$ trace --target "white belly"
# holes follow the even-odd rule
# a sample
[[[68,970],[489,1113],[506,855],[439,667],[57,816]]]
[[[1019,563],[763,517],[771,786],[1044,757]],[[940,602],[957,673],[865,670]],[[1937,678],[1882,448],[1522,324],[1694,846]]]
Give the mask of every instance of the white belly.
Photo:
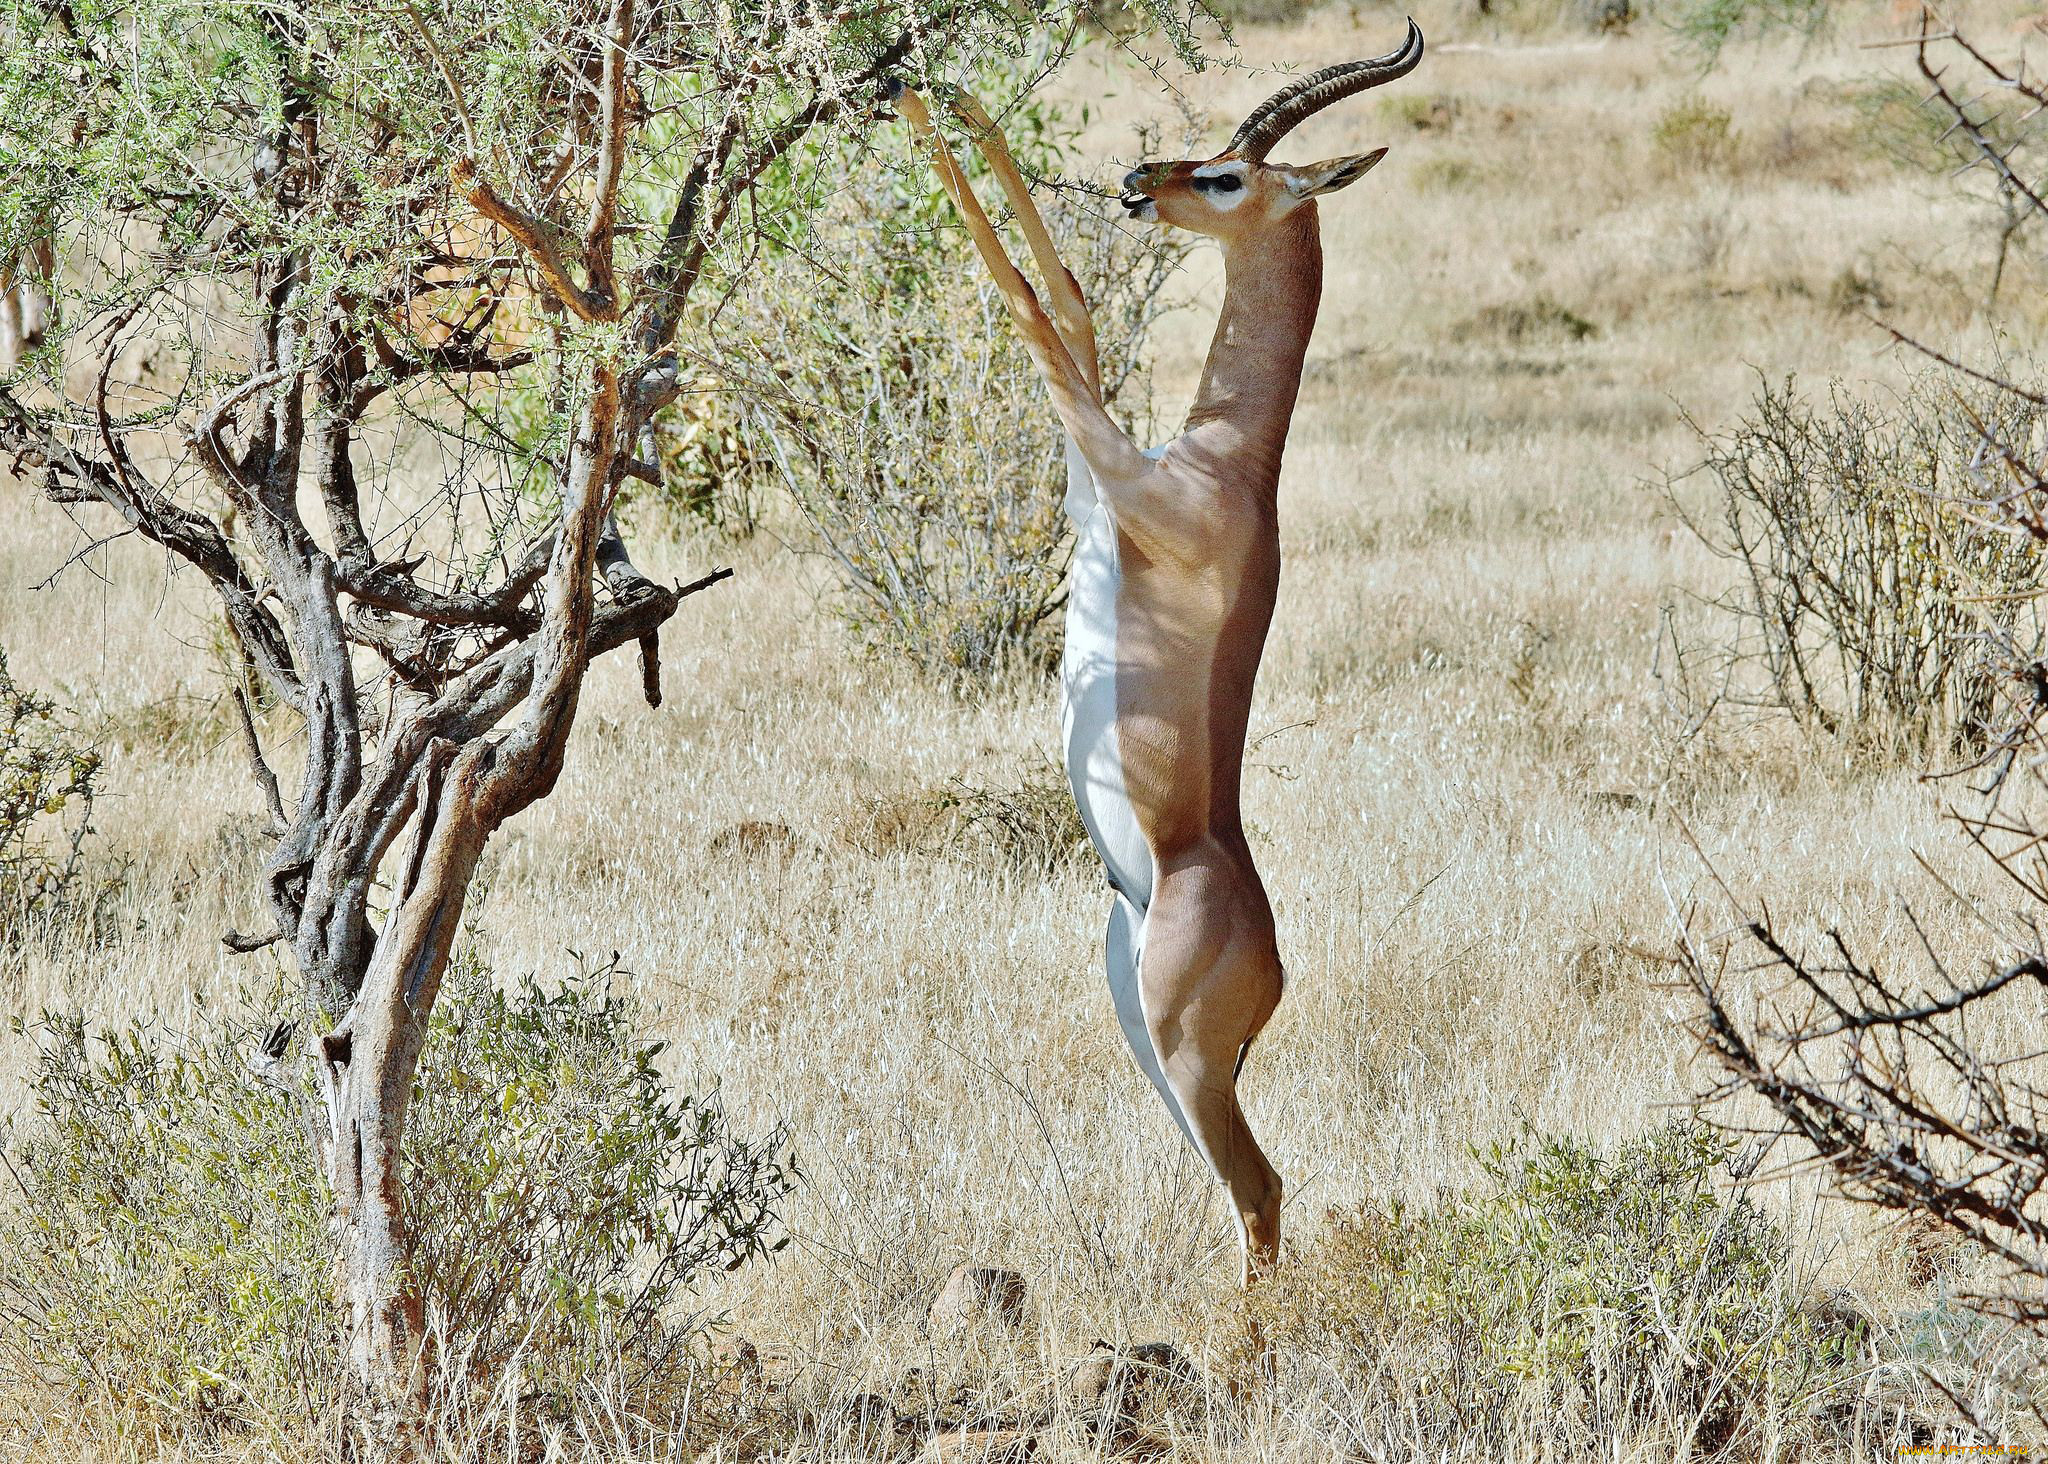
[[[1116,672],[1118,563],[1115,531],[1106,507],[1098,505],[1079,531],[1071,574],[1061,677],[1062,728],[1066,771],[1084,827],[1108,871],[1111,882],[1141,911],[1149,904],[1152,881],[1151,857],[1127,794],[1116,728],[1117,698]]]
[[[1076,527],[1077,540],[1070,578],[1061,679],[1061,713],[1066,770],[1082,821],[1118,892],[1105,934],[1105,971],[1120,1026],[1140,1068],[1154,1086],[1183,1135],[1201,1152],[1163,1069],[1149,1031],[1141,975],[1148,909],[1153,889],[1154,862],[1128,796],[1117,735],[1117,624],[1120,572],[1117,537],[1112,517],[1072,442],[1068,443],[1069,483],[1065,506]]]
[[[1070,443],[1066,508],[1076,527],[1077,541],[1071,569],[1061,676],[1062,730],[1066,770],[1082,821],[1115,886],[1141,914],[1149,904],[1153,879],[1152,859],[1127,793],[1117,733],[1117,623],[1120,574],[1117,534],[1107,504],[1099,498],[1091,476]]]

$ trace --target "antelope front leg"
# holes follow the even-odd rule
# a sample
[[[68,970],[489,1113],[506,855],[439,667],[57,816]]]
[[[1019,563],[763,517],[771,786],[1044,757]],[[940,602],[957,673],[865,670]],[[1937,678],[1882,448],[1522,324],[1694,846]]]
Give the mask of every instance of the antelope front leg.
[[[900,82],[892,84],[890,100],[921,142],[930,148],[941,182],[1000,291],[1027,348],[1047,384],[1056,413],[1096,478],[1106,486],[1143,482],[1155,467],[1105,412],[1094,385],[1079,366],[1030,285],[1011,260],[948,146],[935,130],[923,98]]]
[[[945,99],[950,110],[965,123],[1011,207],[1044,279],[1054,325],[1090,385],[1100,394],[1100,374],[1097,344],[1090,312],[1077,280],[1058,254],[1057,248],[999,130],[977,99],[963,90],[953,89]]]

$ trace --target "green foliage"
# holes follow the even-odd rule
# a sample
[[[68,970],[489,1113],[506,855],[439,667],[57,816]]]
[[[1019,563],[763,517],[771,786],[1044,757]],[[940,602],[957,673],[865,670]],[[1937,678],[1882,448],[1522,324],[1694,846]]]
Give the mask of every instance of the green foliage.
[[[32,1039],[31,1111],[11,1135],[11,1164],[26,1196],[0,1235],[5,1277],[6,1338],[24,1371],[69,1385],[97,1408],[179,1420],[194,1428],[316,1410],[339,1363],[324,1201],[292,1097],[258,1079],[245,1064],[246,1036],[202,1008],[188,1033],[174,1035],[151,1023],[94,1035],[79,1017],[46,1015],[16,1032]]]
[[[2048,580],[2042,558],[2030,540],[1975,513],[1980,453],[1985,441],[2027,442],[2035,419],[2027,402],[1993,393],[1960,404],[1951,389],[1930,380],[1887,407],[1832,389],[1825,405],[1813,404],[1789,381],[1762,389],[1748,418],[1722,434],[1701,436],[1712,493],[1704,513],[1672,485],[1671,499],[1695,534],[1735,569],[1732,586],[1711,603],[1720,618],[1716,696],[1733,707],[1769,707],[1856,749],[1879,751],[1979,745],[1987,736],[2004,670],[1996,645],[2007,638],[2031,644],[2041,629],[2035,598]]]
[[[451,971],[416,1084],[407,1143],[407,1208],[415,1218],[414,1265],[457,1376],[485,1388],[516,1368],[530,1408],[570,1415],[593,1379],[621,1383],[642,1408],[659,1409],[701,1320],[684,1309],[695,1282],[774,1251],[775,1210],[795,1179],[780,1132],[753,1141],[732,1135],[716,1102],[672,1092],[654,1065],[661,1049],[635,1040],[635,1006],[609,989],[612,965],[577,975],[554,991],[527,979],[502,992],[471,956]],[[254,1033],[202,1007],[179,1033],[151,1023],[97,1035],[78,1018],[45,1016],[21,1030],[33,1041],[32,1110],[12,1134],[12,1166],[26,1197],[0,1231],[5,1344],[25,1371],[74,1390],[98,1408],[204,1431],[316,1416],[343,1375],[326,1200],[306,1139],[318,1105],[283,1065],[258,1073]]]
[[[653,1376],[669,1365],[695,1328],[674,1312],[698,1277],[739,1267],[780,1249],[775,1212],[796,1178],[781,1131],[753,1141],[731,1135],[717,1101],[674,1093],[655,1067],[664,1046],[635,1040],[635,1005],[609,989],[617,959],[548,991],[526,976],[512,991],[499,990],[471,955],[452,967],[435,1012],[432,1037],[417,1075],[407,1152],[423,1159],[409,1173],[408,1202],[416,1226],[414,1267],[435,1317],[469,1350],[468,1367],[483,1381],[519,1365],[532,1388],[564,1397],[586,1376],[623,1358],[636,1374]]]
[[[1664,18],[1684,43],[1712,62],[1728,43],[1744,35],[1759,36],[1788,31],[1809,36],[1820,30],[1829,20],[1829,0],[1676,0]]]
[[[1413,168],[1410,175],[1414,188],[1422,193],[1467,191],[1481,186],[1487,181],[1488,173],[1483,167],[1466,158],[1454,156],[1444,156],[1425,159]]]
[[[1600,334],[1597,326],[1570,308],[1543,294],[1527,298],[1483,307],[1471,317],[1450,327],[1451,338],[1469,341],[1505,341],[1517,347],[1550,343],[1569,344],[1588,340]]]
[[[95,352],[117,317],[125,341],[148,341],[154,378],[147,408],[178,441],[236,380],[234,359],[254,320],[274,310],[287,339],[343,321],[390,392],[405,448],[394,460],[439,479],[455,529],[446,589],[474,586],[499,554],[529,538],[531,505],[552,497],[593,363],[638,359],[617,325],[536,308],[533,264],[480,221],[457,164],[470,163],[502,197],[546,213],[575,270],[581,207],[554,173],[574,86],[588,87],[604,12],[542,0],[452,0],[432,7],[331,5],[324,0],[196,9],[182,0],[127,0],[94,6],[8,5],[0,54],[0,260],[44,239],[84,266],[59,272],[51,345],[25,368],[61,397],[66,357]],[[740,158],[799,116],[821,118],[707,233],[681,357],[720,380],[715,318],[758,283],[760,251],[796,241],[875,131],[901,131],[876,115],[867,67],[905,36],[917,37],[903,68],[920,80],[1053,65],[1073,30],[997,0],[865,0],[824,14],[762,0],[639,8],[644,29],[623,152],[618,277],[640,293],[699,153],[732,120]],[[1145,0],[1144,25],[1192,64],[1202,61],[1196,10]],[[443,368],[432,352],[454,340],[533,351],[527,363],[477,375]],[[282,151],[296,158],[281,186],[252,186]],[[702,476],[676,492],[701,498]]]
[[[1456,1325],[1472,1324],[1487,1355],[1505,1372],[1526,1378],[1589,1378],[1596,1367],[1651,1374],[1670,1367],[1707,1376],[1730,1364],[1745,1365],[1752,1343],[1765,1342],[1783,1356],[1792,1314],[1782,1289],[1788,1248],[1773,1224],[1743,1196],[1726,1202],[1711,1185],[1728,1156],[1725,1139],[1703,1125],[1674,1125],[1630,1143],[1606,1159],[1574,1140],[1530,1135],[1491,1148],[1481,1164],[1493,1190],[1467,1199],[1438,1220],[1405,1281],[1412,1299]]]
[[[1968,161],[1969,144],[1948,125],[1950,120],[1926,104],[1923,91],[1897,76],[1870,76],[1847,83],[1843,90],[1844,101],[1857,122],[1855,136],[1860,147],[1879,157],[1922,172],[1945,173]],[[1987,106],[1982,121],[1988,126],[1999,125]],[[2000,139],[2010,145],[2014,138]]]
[[[1429,1213],[1334,1212],[1326,1232],[1255,1301],[1288,1387],[1313,1390],[1393,1385],[1405,1390],[1430,1434],[1466,1447],[1491,1435],[1504,1438],[1517,1415],[1541,1419],[1591,1447],[1616,1437],[1665,1437],[1719,1450],[1789,1426],[1813,1394],[1849,1362],[1857,1338],[1808,1314],[1789,1278],[1789,1247],[1778,1227],[1745,1197],[1725,1198],[1713,1181],[1728,1159],[1727,1141],[1702,1124],[1674,1123],[1601,1155],[1581,1142],[1527,1132],[1481,1156],[1486,1185]]]
[[[76,880],[102,764],[71,717],[52,700],[21,686],[9,673],[4,652],[0,650],[0,946],[18,937],[26,922],[47,919],[62,907]]]

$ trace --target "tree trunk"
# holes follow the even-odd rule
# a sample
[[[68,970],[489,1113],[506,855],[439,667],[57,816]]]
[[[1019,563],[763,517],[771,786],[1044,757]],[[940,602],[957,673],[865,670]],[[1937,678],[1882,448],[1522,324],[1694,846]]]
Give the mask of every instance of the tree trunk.
[[[474,744],[458,755],[451,744],[437,742],[429,753],[415,835],[401,879],[398,904],[386,922],[356,1002],[345,1022],[324,1040],[331,1128],[325,1160],[334,1200],[339,1259],[337,1297],[347,1318],[351,1377],[362,1411],[361,1441],[372,1464],[406,1464],[422,1455],[433,1367],[421,1293],[408,1271],[410,1240],[404,1197],[402,1142],[415,1071],[488,827],[477,811],[476,784],[494,749],[490,743]]]
[[[425,1327],[423,1298],[407,1267],[411,1243],[404,1203],[402,1142],[414,1077],[479,857],[489,835],[509,816],[550,792],[559,773],[589,660],[595,561],[609,510],[620,403],[616,376],[600,367],[579,425],[561,519],[545,582],[525,714],[506,734],[459,743],[437,738],[426,743],[415,783],[412,840],[395,883],[394,900],[348,1015],[323,1041],[329,1124],[323,1159],[332,1187],[340,1262],[339,1299],[349,1320],[349,1364],[362,1407],[364,1455],[374,1464],[409,1464],[423,1456],[436,1366]]]

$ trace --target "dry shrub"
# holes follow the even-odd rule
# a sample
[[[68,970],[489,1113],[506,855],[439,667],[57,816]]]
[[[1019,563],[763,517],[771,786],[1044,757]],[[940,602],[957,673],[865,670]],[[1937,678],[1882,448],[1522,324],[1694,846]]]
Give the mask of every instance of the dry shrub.
[[[1732,586],[1710,602],[1722,624],[1716,698],[1729,706],[1774,709],[1858,752],[1912,753],[1982,744],[2003,672],[1996,644],[2038,642],[2041,626],[2034,596],[2044,584],[2042,555],[2024,537],[1988,523],[1971,505],[1981,436],[1973,418],[1997,438],[2024,441],[2032,423],[2025,404],[2014,396],[1988,397],[1959,409],[1952,390],[1926,381],[1887,408],[1853,397],[1837,385],[1818,407],[1787,383],[1763,386],[1750,416],[1720,435],[1700,434],[1706,455],[1698,468],[1714,485],[1705,511],[1691,512],[1674,479],[1665,485],[1686,526],[1735,569]]]
[[[950,854],[983,865],[1041,877],[1086,854],[1086,833],[1062,769],[1042,757],[1027,762],[1014,781],[978,782],[962,775],[939,787],[862,796],[841,822],[841,841],[872,858],[907,853],[930,857]]]
[[[9,1163],[23,1200],[0,1224],[0,1352],[16,1382],[70,1396],[108,1427],[196,1441],[320,1424],[343,1376],[327,1198],[306,1143],[306,1124],[324,1121],[269,1039],[201,1005],[178,1031],[155,1022],[94,1034],[79,1017],[46,1016],[16,1030],[32,1040],[31,1111],[10,1134]],[[686,1344],[702,1327],[684,1305],[700,1276],[741,1265],[774,1249],[775,1212],[794,1181],[783,1134],[746,1139],[729,1132],[717,1103],[672,1092],[654,1067],[660,1048],[635,1039],[635,1007],[609,990],[610,966],[545,990],[529,979],[501,992],[474,957],[461,957],[448,979],[414,1091],[406,1174],[416,1267],[451,1381],[441,1418],[474,1422],[481,1400],[510,1394],[527,1422],[577,1420],[600,1399],[654,1419],[680,1408]]]
[[[1679,101],[1663,111],[1652,126],[1651,139],[1660,162],[1673,173],[1699,172],[1726,167],[1734,158],[1735,142],[1732,112],[1695,95]]]
[[[1598,336],[1598,328],[1593,322],[1547,296],[1538,295],[1528,299],[1486,306],[1451,328],[1451,338],[1460,341],[1501,341],[1518,346],[1547,343],[1574,344]]]
[[[807,845],[790,827],[778,821],[747,819],[723,829],[706,842],[705,852],[715,858],[772,860],[789,858],[803,852]]]
[[[1242,24],[1277,26],[1298,24],[1313,8],[1315,0],[1204,0],[1203,8],[1225,24],[1233,26]]]
[[[16,941],[31,924],[45,924],[68,907],[75,895],[101,764],[72,716],[54,701],[19,685],[9,674],[4,652],[0,650],[0,949]]]
[[[1424,159],[1413,167],[1409,176],[1415,189],[1421,193],[1456,192],[1477,187],[1489,179],[1488,171],[1468,158],[1450,156]]]
[[[1252,1298],[1282,1403],[1299,1418],[1319,1418],[1367,1456],[1510,1455],[1540,1439],[1543,1453],[1601,1453],[1620,1440],[1725,1457],[1752,1457],[1800,1433],[1811,1401],[1847,1379],[1861,1339],[1805,1306],[1791,1275],[1786,1237],[1748,1198],[1723,1196],[1716,1182],[1730,1156],[1726,1143],[1703,1125],[1676,1123],[1601,1154],[1578,1142],[1526,1133],[1482,1158],[1487,1184],[1428,1213],[1332,1212],[1325,1230]]]
[[[944,846],[946,821],[941,804],[943,795],[926,788],[859,794],[839,821],[837,832],[842,843],[867,857],[880,859],[899,854],[929,854]]]
[[[1876,676],[1877,699],[1912,696],[1917,672],[1928,716],[1966,746],[1942,770],[1953,791],[1944,816],[1963,839],[1928,848],[1921,861],[1968,936],[1961,942],[1921,911],[1906,909],[1910,939],[1861,941],[1823,915],[1820,928],[1720,886],[1719,909],[1686,911],[1678,962],[1696,1000],[1692,1031],[1720,1072],[1704,1093],[1730,1125],[1787,1143],[1792,1163],[1810,1157],[1848,1200],[1903,1217],[1903,1269],[1910,1284],[1938,1288],[1925,1309],[1900,1316],[1898,1351],[1943,1400],[1958,1443],[2037,1449],[2048,1426],[2048,1251],[2041,1222],[2048,1189],[2048,1091],[2038,1033],[2048,972],[2048,819],[2048,654],[2037,609],[2048,529],[2048,439],[2038,381],[2004,361],[1959,363],[1900,336],[1950,371],[1948,391],[1919,391],[1874,429],[1867,409],[1834,413],[1856,430],[1817,431],[1795,413],[1777,413],[1804,447],[1810,438],[1845,462],[1807,468],[1829,486],[1858,478],[1891,438],[1894,477],[1917,491],[1922,511],[1903,540],[1876,525],[1883,594],[1933,621],[1922,637],[1936,652],[1898,677]],[[1964,185],[1995,190],[2004,216],[1990,303],[2016,229],[2048,217],[2048,206],[2016,180],[2036,173],[2048,92],[2028,69],[1998,59],[1939,17],[1915,41],[1916,89],[1881,93],[1907,144],[1963,164]]]
[[[1063,770],[1041,758],[1025,768],[1015,786],[980,785],[958,778],[939,796],[939,806],[953,818],[950,842],[957,846],[963,841],[985,850],[992,860],[1030,874],[1046,874],[1074,859],[1087,856],[1086,834]]]
[[[1391,121],[1404,125],[1418,132],[1448,132],[1464,112],[1463,102],[1453,95],[1426,93],[1405,93],[1384,98],[1379,107],[1380,113]]]
[[[1683,0],[1474,0],[1478,11],[1517,31],[1541,33],[1558,30],[1623,31],[1647,14],[1657,15]]]
[[[838,570],[843,618],[871,648],[952,680],[979,681],[1022,655],[1051,664],[1051,648],[1038,632],[1059,605],[1071,540],[1062,507],[1066,475],[1064,438],[1042,384],[990,278],[921,163],[849,159],[839,201],[818,223],[818,246],[839,264],[830,276],[816,270],[810,250],[765,262],[759,319],[752,323],[773,371],[748,399],[746,421],[758,458],[772,464]],[[1162,235],[1143,238],[1094,210],[1052,206],[1046,222],[1090,304],[1100,340],[1105,400],[1141,441],[1149,436],[1149,380],[1143,352],[1167,280],[1185,248]],[[1058,155],[1050,118],[1026,105],[1004,123],[1026,172],[1049,172]],[[906,198],[901,189],[905,172],[924,179],[929,190]]]
[[[1705,1095],[1710,1101],[1761,1099],[1764,1108],[1729,1103],[1717,1115],[1732,1128],[1789,1140],[1793,1163],[1810,1153],[1847,1199],[1905,1217],[1896,1237],[1906,1282],[1933,1293],[1894,1316],[1882,1354],[1893,1369],[1925,1379],[1933,1391],[1918,1411],[1967,1427],[1963,1438],[2039,1443],[2048,1399],[2048,1248],[2041,1243],[2040,1200],[2048,1165],[2038,1040],[2028,1035],[2048,968],[2035,927],[1999,967],[1950,962],[1925,943],[1919,951],[1859,953],[1838,930],[1819,940],[1798,939],[1765,908],[1741,911],[1742,926],[1714,935],[1688,928],[1681,946],[1681,968],[1698,1000],[1693,1030],[1721,1073]],[[2043,904],[2041,834],[2022,812],[1957,815],[1964,828],[2025,888],[2036,911]],[[1758,993],[1749,977],[1758,966],[1766,977]]]
[[[1843,267],[1829,284],[1825,297],[1829,308],[1845,315],[1866,316],[1890,309],[1895,303],[1883,280],[1868,261]]]

